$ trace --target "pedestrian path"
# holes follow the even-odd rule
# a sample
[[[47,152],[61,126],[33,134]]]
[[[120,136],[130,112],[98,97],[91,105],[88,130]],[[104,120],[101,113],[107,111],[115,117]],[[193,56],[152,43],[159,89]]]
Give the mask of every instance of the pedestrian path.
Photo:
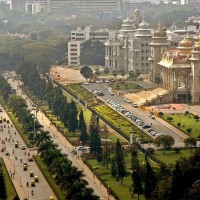
[[[95,194],[99,196],[102,200],[114,200],[115,198],[108,193],[108,189],[98,180],[94,172],[93,172],[85,165],[81,159],[76,159],[76,157],[73,157],[72,151],[74,147],[69,143],[66,139],[57,129],[45,115],[43,112],[39,111],[36,116],[39,122],[43,127],[44,130],[49,132],[52,137],[53,141],[58,144],[61,149],[62,147],[62,151],[68,155],[68,157],[77,168],[84,171],[85,177],[85,178],[88,182],[88,186],[92,188],[93,189]],[[10,81],[11,86],[15,88],[20,96],[26,100],[27,105],[31,108],[32,108],[33,103],[31,99],[18,87],[19,85],[19,81]]]

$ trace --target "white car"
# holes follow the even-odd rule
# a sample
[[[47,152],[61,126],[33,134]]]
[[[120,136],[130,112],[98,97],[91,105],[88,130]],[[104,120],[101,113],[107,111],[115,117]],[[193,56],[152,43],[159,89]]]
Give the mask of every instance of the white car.
[[[24,145],[22,145],[21,149],[24,150],[26,149],[26,146]]]
[[[110,95],[113,96],[114,96],[114,93],[113,92],[109,92]]]
[[[127,103],[131,103],[132,102],[128,99],[126,98],[123,100]]]
[[[88,82],[84,82],[83,85],[89,85],[89,83]]]
[[[138,104],[137,103],[134,103],[133,102],[132,107],[137,108],[138,106]]]

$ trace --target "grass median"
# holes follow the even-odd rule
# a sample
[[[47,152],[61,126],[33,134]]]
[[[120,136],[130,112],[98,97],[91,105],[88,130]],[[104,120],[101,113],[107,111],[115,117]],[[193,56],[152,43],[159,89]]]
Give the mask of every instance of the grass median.
[[[12,200],[16,197],[18,196],[13,184],[11,180],[5,165],[3,160],[4,159],[0,158],[0,162],[3,172],[5,182],[6,186],[7,196],[7,200]]]
[[[55,194],[57,198],[57,199],[61,200],[65,200],[65,194],[59,187],[55,182],[55,181],[49,172],[46,166],[42,161],[42,160],[39,155],[35,155],[34,158],[34,159],[37,164],[37,165],[44,176],[46,180],[52,189]]]

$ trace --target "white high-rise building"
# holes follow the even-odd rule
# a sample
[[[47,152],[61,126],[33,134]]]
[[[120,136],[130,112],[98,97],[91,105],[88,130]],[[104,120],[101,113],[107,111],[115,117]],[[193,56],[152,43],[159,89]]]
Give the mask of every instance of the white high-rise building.
[[[109,34],[111,34],[108,29],[102,29],[96,30],[92,27],[94,26],[88,26],[83,29],[80,28],[82,27],[77,27],[77,29],[71,31],[71,40],[72,41],[68,42],[68,65],[80,65],[80,56],[82,48],[82,46],[86,40],[93,39],[98,40],[104,43],[105,42],[109,39]]]

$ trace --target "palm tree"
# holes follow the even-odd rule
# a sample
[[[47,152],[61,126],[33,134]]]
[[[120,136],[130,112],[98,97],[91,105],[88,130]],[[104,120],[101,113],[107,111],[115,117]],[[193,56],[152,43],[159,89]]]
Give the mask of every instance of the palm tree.
[[[94,195],[94,190],[91,188],[86,187],[88,186],[88,182],[85,180],[81,179],[80,181],[75,181],[71,187],[70,190],[67,191],[67,194],[66,199],[70,199],[73,200],[77,199],[86,200],[90,199],[91,200],[98,200],[99,198],[98,196]]]
[[[36,134],[33,140],[33,144],[37,145],[35,146],[40,146],[41,144],[47,142],[45,141],[50,141],[52,137],[50,135],[48,131],[41,130],[40,133],[36,133]]]
[[[115,81],[118,74],[117,71],[113,71],[112,75],[115,77]]]
[[[106,79],[109,72],[109,68],[107,67],[105,69],[104,67],[104,72],[106,75]]]
[[[50,171],[54,171],[54,168],[52,167],[53,163],[55,165],[54,161],[56,159],[54,158],[59,158],[63,156],[63,153],[62,155],[61,150],[53,147],[49,149],[47,154],[45,154],[45,156],[43,158],[44,163],[49,167]]]
[[[52,142],[54,141],[51,140],[49,140],[41,144],[38,148],[38,155],[39,153],[41,157],[44,158],[46,153],[48,153],[49,149],[58,147],[58,145]]]

